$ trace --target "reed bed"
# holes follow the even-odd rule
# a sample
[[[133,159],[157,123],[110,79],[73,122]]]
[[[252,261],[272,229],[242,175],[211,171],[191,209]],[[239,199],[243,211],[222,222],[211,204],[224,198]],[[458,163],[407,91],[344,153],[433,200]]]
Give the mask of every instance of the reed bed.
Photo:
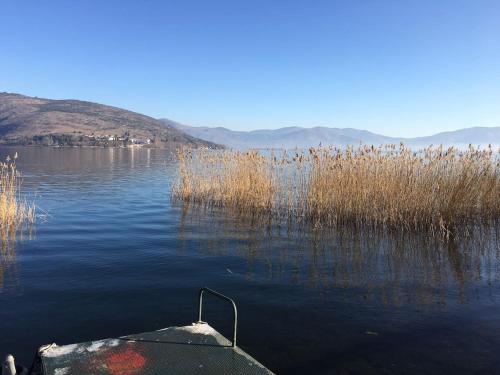
[[[332,227],[343,225],[366,226],[396,230],[413,231],[425,230],[447,236],[459,232],[465,234],[478,224],[497,223],[500,218],[500,150],[470,148],[464,152],[453,148],[431,147],[415,152],[402,145],[363,146],[343,148],[329,147],[314,148],[304,151],[265,152],[253,151],[244,152],[228,150],[200,150],[180,149],[179,154],[179,178],[173,188],[174,199],[210,206],[222,207],[236,212],[265,218],[282,219],[311,224],[317,227]]]
[[[17,157],[17,153],[12,160],[9,156],[5,162],[0,162],[0,231],[2,240],[8,239],[9,234],[14,234],[17,229],[25,224],[32,224],[35,220],[35,208],[33,204],[29,204],[20,196],[21,178],[21,174],[17,169],[15,161]]]

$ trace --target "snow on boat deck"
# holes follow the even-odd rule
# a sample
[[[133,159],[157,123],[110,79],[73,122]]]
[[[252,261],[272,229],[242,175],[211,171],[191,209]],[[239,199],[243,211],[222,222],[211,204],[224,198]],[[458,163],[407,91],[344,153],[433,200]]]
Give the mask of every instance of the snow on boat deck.
[[[200,322],[189,326],[168,328],[156,331],[137,334],[116,338],[61,346],[51,345],[40,348],[42,375],[84,375],[89,374],[104,375],[201,374],[271,374],[273,373],[238,347],[232,348],[231,342],[206,323]]]

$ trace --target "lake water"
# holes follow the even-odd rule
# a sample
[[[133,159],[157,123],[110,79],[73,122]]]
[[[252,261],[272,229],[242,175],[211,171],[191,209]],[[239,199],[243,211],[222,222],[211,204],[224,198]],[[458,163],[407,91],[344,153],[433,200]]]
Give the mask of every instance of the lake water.
[[[19,234],[16,241],[3,248],[0,260],[0,354],[13,353],[20,362],[29,365],[39,345],[55,342],[63,344],[117,336],[190,323],[196,320],[198,287],[208,286],[235,299],[239,310],[239,345],[272,370],[281,374],[327,373],[348,374],[379,374],[500,373],[500,254],[498,229],[476,233],[470,240],[447,243],[429,238],[350,231],[330,232],[272,226],[257,221],[228,216],[223,212],[202,210],[171,201],[170,191],[176,170],[174,158],[167,151],[142,149],[0,148],[0,157],[19,152],[18,166],[24,174],[23,189],[30,199],[34,199],[41,215],[32,231]],[[230,310],[224,305],[208,303],[206,320],[230,337]]]

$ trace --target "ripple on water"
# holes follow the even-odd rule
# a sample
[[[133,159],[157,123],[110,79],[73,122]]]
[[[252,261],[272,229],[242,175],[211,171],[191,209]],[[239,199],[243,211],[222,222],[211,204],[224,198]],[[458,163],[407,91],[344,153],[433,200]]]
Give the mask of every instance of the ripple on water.
[[[13,252],[2,251],[0,260],[0,353],[13,352],[23,363],[30,363],[34,348],[53,341],[63,344],[116,336],[174,325],[189,324],[195,319],[197,287],[210,286],[236,298],[241,316],[239,333],[241,345],[277,373],[351,372],[394,373],[499,373],[500,367],[498,360],[500,320],[499,255],[498,240],[491,241],[485,236],[468,243],[445,244],[424,239],[378,237],[369,233],[294,231],[242,220],[217,211],[194,210],[171,202],[169,193],[176,168],[168,152],[160,150],[134,150],[20,148],[18,166],[24,173],[24,189],[48,215],[36,225],[31,238],[19,238]],[[224,332],[226,310],[207,300],[207,318]],[[8,152],[0,148],[0,158]]]

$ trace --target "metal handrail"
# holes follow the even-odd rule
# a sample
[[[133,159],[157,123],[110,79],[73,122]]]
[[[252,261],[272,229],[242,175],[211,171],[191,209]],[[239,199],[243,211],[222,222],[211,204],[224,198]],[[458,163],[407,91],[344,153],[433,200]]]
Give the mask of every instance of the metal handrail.
[[[233,311],[233,331],[232,348],[236,347],[237,339],[237,310],[236,305],[234,301],[228,297],[209,288],[204,287],[200,289],[199,293],[198,308],[198,322],[202,322],[203,293],[206,292],[215,296],[232,304]]]

